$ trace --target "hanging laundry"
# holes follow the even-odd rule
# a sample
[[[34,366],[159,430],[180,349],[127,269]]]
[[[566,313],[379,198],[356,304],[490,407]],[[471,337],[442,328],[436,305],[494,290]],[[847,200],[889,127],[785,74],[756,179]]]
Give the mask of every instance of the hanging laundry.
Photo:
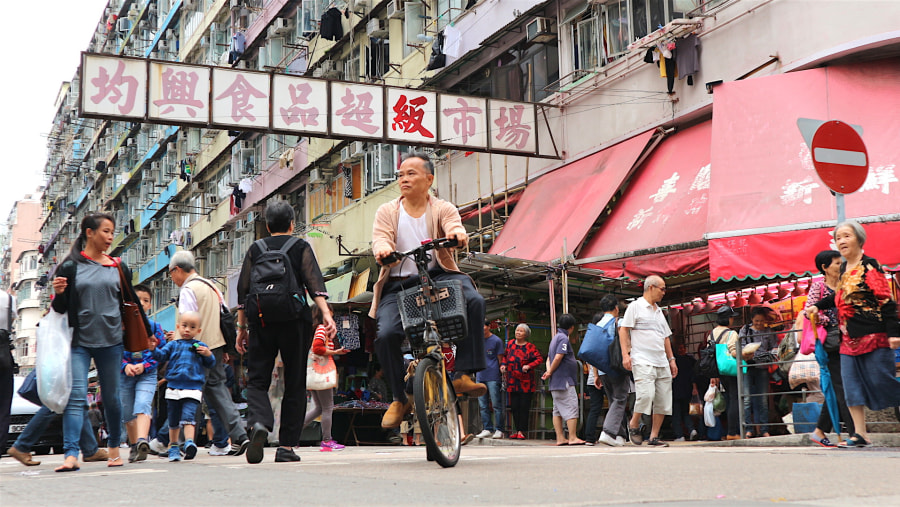
[[[344,197],[349,199],[353,199],[352,168],[353,167],[345,166],[342,169],[344,176]]]
[[[182,159],[179,163],[180,171],[179,178],[184,181],[190,182],[192,177],[192,167],[187,160]]]
[[[238,188],[246,194],[252,193],[253,185],[252,179],[248,178],[243,178],[239,183]]]
[[[231,50],[239,54],[237,55],[239,56],[243,54],[246,48],[246,39],[244,33],[238,30],[232,37],[232,45]]]
[[[679,79],[690,78],[694,75],[699,72],[699,56],[700,42],[699,38],[695,33],[676,41],[676,63],[679,75]],[[688,84],[692,84],[692,79],[690,79]]]
[[[183,230],[178,229],[172,232],[169,237],[170,242],[178,246],[183,246],[184,234]]]
[[[232,194],[233,202],[233,206],[239,212],[243,205],[243,201],[246,197],[247,194],[243,191],[238,186],[234,188]]]
[[[323,14],[320,23],[320,36],[325,39],[335,41],[339,40],[343,35],[343,30],[341,22],[341,12],[336,8],[332,7]]]
[[[447,58],[446,62],[448,65],[460,57],[462,52],[461,41],[462,32],[453,26],[447,25],[444,30],[443,52]]]

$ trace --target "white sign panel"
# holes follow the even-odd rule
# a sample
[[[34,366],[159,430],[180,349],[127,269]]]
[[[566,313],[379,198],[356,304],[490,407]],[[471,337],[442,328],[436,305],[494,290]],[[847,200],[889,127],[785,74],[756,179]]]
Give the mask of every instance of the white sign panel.
[[[203,67],[152,62],[150,68],[148,114],[149,118],[179,122],[195,122],[205,124],[209,123],[209,114],[210,68]]]
[[[487,99],[476,97],[441,94],[440,99],[440,112],[439,116],[440,128],[440,142],[443,144],[462,147],[487,149],[488,145],[487,114]]]
[[[326,81],[283,75],[274,75],[273,94],[273,128],[280,130],[302,131],[311,133],[328,134],[328,86]]]
[[[387,138],[394,141],[408,142],[416,144],[434,144],[437,139],[437,93],[401,88],[387,88],[388,119]]]
[[[507,101],[495,100],[489,100],[490,115],[490,146],[492,150],[500,150],[517,151],[525,153],[536,153],[536,113],[533,105]]]
[[[384,130],[383,126],[385,113],[384,104],[383,87],[370,85],[356,84],[341,82],[331,82],[331,130],[333,134],[347,136],[380,139],[384,137]]]
[[[144,117],[146,109],[147,65],[145,60],[128,59],[98,56],[84,58],[81,77],[82,85],[81,99],[82,103],[81,111],[86,114],[117,116]]]
[[[213,123],[243,127],[269,128],[269,74],[215,68],[213,72],[213,88],[212,119]]]

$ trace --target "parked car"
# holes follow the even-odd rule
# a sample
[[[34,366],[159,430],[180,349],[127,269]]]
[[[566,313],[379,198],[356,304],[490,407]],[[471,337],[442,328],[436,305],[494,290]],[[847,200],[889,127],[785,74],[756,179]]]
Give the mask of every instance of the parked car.
[[[15,376],[14,381],[14,391],[12,403],[8,438],[3,447],[4,451],[13,445],[40,407],[26,400],[17,394],[24,380],[23,376]],[[63,449],[62,416],[57,414],[47,429],[32,449],[35,454],[50,454],[50,452],[61,454]]]

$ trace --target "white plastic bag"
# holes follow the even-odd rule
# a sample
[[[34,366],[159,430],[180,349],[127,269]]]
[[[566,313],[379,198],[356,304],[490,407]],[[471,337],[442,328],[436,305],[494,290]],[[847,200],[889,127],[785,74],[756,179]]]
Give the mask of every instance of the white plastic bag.
[[[43,404],[56,413],[62,414],[67,406],[72,386],[72,376],[70,358],[72,331],[68,324],[67,313],[60,314],[52,310],[41,319],[37,331],[37,356],[35,365],[39,396]]]
[[[713,402],[715,398],[717,390],[716,386],[711,384],[710,385],[704,396],[704,401],[709,402]]]
[[[703,410],[704,418],[704,422],[707,427],[715,427],[716,423],[716,417],[714,411],[713,402],[707,401],[704,405],[704,412]]]

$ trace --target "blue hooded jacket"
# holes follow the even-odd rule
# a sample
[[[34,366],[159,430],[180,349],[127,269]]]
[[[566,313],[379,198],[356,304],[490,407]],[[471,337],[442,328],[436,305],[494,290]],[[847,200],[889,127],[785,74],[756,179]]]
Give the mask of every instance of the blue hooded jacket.
[[[179,339],[170,341],[164,346],[153,351],[153,357],[161,363],[168,363],[166,378],[169,389],[181,389],[202,390],[205,384],[206,374],[205,369],[215,366],[215,356],[205,357],[194,351],[194,343],[204,347],[206,344],[194,339]]]

